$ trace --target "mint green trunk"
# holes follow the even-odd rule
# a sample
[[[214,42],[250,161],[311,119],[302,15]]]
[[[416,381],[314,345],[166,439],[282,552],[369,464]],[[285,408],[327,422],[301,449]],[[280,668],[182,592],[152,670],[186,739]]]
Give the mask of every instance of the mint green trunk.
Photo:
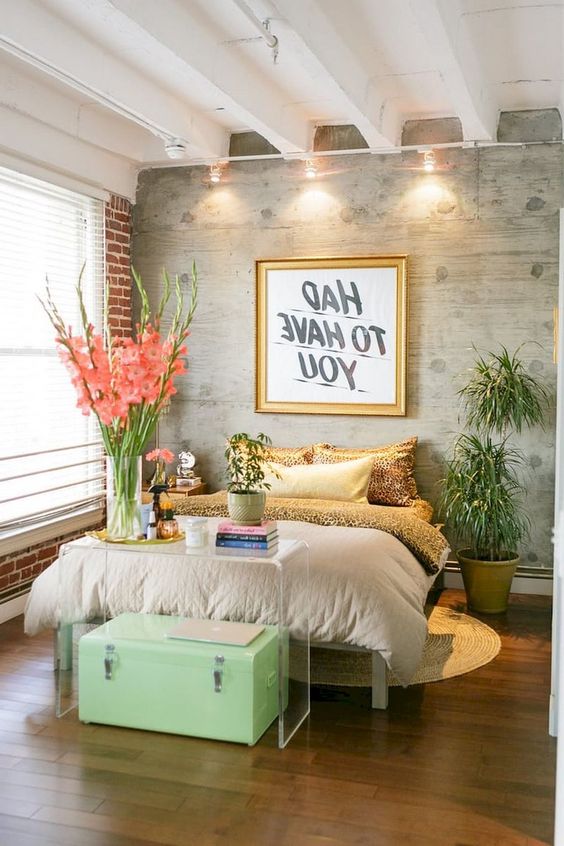
[[[278,629],[270,625],[247,647],[166,638],[166,633],[183,618],[148,614],[123,614],[81,637],[79,643],[79,719],[83,721],[254,744],[278,715]]]

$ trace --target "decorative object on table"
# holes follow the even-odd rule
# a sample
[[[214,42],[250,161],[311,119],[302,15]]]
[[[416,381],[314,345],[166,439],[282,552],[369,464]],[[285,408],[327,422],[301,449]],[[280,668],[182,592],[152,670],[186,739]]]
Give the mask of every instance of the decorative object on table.
[[[239,525],[230,520],[224,520],[218,524],[216,538],[216,547],[229,549],[268,550],[275,550],[278,545],[278,532],[276,522],[271,520],[263,520],[260,525]]]
[[[195,467],[196,461],[195,457],[190,451],[181,451],[178,456],[179,460],[179,464],[177,466],[176,485],[181,486],[187,484],[194,484],[195,475],[193,468]]]
[[[142,503],[140,507],[141,519],[142,534],[146,537],[151,515],[151,513],[153,510],[151,503]]]
[[[209,537],[207,522],[207,518],[203,517],[189,517],[184,519],[183,524],[185,529],[186,545],[187,548],[203,548],[207,546]]]
[[[529,520],[523,509],[521,499],[525,489],[517,474],[526,462],[523,454],[508,444],[512,432],[520,433],[524,427],[542,425],[550,397],[549,391],[541,381],[527,373],[519,354],[521,347],[512,355],[502,346],[500,352],[478,355],[470,372],[470,381],[458,392],[463,402],[470,432],[459,435],[455,443],[452,458],[448,461],[446,477],[442,481],[440,506],[448,525],[468,547],[457,552],[470,609],[484,613],[505,612],[513,575],[519,561],[518,547],[528,533]]]
[[[179,529],[177,520],[175,518],[172,503],[168,499],[161,503],[161,515],[157,524],[157,538],[164,540],[168,540],[179,536]]]
[[[154,538],[149,539],[145,538],[127,539],[113,539],[108,536],[106,529],[96,531],[91,531],[85,532],[86,536],[91,537],[99,541],[118,545],[126,545],[145,546],[155,544],[159,545],[173,543],[184,540],[184,533],[179,531],[177,535],[171,538],[164,539]]]
[[[322,414],[406,415],[407,323],[407,256],[369,256],[353,258],[279,259],[257,261],[257,345],[256,412],[270,412]]]
[[[174,459],[174,455],[170,450],[162,448],[156,448],[144,455],[146,460],[155,462],[155,469],[152,477],[150,481],[150,486],[163,485],[168,486],[166,470],[166,464],[171,463]]]
[[[149,520],[147,528],[146,537],[147,540],[155,540],[157,537],[157,521],[154,509],[152,509],[149,516]]]
[[[141,533],[139,506],[141,486],[140,457],[157,424],[163,410],[176,390],[173,383],[177,376],[186,372],[183,356],[187,353],[185,343],[197,303],[197,273],[193,263],[190,299],[186,309],[180,279],[177,275],[174,284],[176,301],[171,324],[165,338],[161,334],[161,319],[171,295],[171,283],[167,272],[163,271],[163,293],[151,323],[148,297],[139,275],[132,268],[132,275],[141,300],[139,320],[134,338],[119,338],[112,336],[108,326],[104,335],[96,333],[88,318],[81,285],[82,271],[77,286],[84,335],[75,337],[56,306],[48,286],[46,302],[42,304],[55,329],[59,355],[69,372],[78,395],[78,405],[86,415],[93,412],[97,419],[108,458],[109,472],[107,507],[107,527],[109,537],[114,540],[139,537]]]
[[[161,494],[165,493],[168,489],[168,485],[167,483],[159,485],[151,485],[147,491],[153,495],[152,509],[155,515],[155,518],[158,524],[158,522],[161,516]]]
[[[260,433],[254,439],[246,433],[236,433],[228,439],[224,455],[227,462],[227,472],[230,480],[227,486],[229,515],[234,522],[240,525],[260,525],[264,512],[266,501],[266,492],[271,486],[266,479],[266,474],[269,469],[278,479],[280,475],[270,468],[266,455],[266,450],[271,441],[267,435]]]

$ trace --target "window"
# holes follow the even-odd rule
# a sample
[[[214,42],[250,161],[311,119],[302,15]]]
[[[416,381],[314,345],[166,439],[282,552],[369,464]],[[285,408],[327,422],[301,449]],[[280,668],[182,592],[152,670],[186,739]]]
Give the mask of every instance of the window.
[[[44,297],[47,276],[54,299],[67,322],[79,333],[80,321],[75,289],[81,268],[84,264],[83,286],[90,319],[101,328],[103,316],[104,266],[104,211],[103,202],[0,168],[0,552],[5,551],[3,541],[38,527],[64,528],[58,520],[82,514],[88,517],[102,505],[104,489],[103,448],[94,418],[83,416],[76,406],[76,397],[68,375],[58,357],[54,341],[54,331],[37,298]]]

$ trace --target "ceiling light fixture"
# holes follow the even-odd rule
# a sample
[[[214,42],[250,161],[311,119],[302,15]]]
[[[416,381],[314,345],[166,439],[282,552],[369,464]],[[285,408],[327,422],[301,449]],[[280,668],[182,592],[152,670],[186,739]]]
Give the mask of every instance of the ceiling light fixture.
[[[433,150],[424,151],[423,167],[426,172],[433,172],[435,168],[436,164],[436,158],[435,154]]]
[[[315,165],[313,160],[309,159],[305,162],[305,167],[304,171],[306,178],[310,179],[314,179],[317,174],[317,169]]]
[[[216,184],[220,182],[222,174],[221,167],[219,163],[210,164],[209,173],[210,182]]]
[[[178,160],[186,157],[187,147],[185,143],[180,139],[175,138],[166,142],[164,148],[167,156],[173,160]]]

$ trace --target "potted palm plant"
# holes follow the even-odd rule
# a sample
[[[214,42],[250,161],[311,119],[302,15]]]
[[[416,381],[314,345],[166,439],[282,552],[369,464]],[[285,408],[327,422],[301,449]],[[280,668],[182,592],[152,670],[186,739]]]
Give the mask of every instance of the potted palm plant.
[[[484,613],[498,613],[506,610],[511,583],[519,560],[518,550],[529,529],[529,520],[522,507],[523,484],[518,475],[524,461],[523,454],[509,443],[511,435],[536,425],[542,426],[550,395],[544,384],[526,372],[518,350],[512,355],[502,346],[501,351],[477,357],[471,370],[469,382],[459,391],[470,432],[461,434],[457,439],[442,484],[440,507],[447,524],[465,545],[457,554],[470,609]]]
[[[266,501],[266,492],[271,486],[266,479],[266,474],[269,469],[277,476],[276,471],[269,467],[267,459],[267,449],[272,440],[262,432],[253,438],[246,433],[236,433],[228,439],[224,455],[227,462],[227,473],[230,481],[227,486],[228,494],[228,511],[233,522],[239,525],[260,525],[264,513]]]

